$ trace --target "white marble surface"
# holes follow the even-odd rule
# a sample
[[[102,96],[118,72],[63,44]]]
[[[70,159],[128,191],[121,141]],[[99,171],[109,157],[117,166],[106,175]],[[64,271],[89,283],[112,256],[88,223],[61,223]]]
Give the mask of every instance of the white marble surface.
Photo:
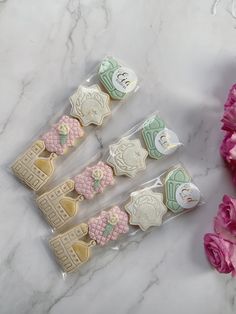
[[[236,81],[236,21],[230,13],[231,0],[220,1],[215,15],[211,15],[213,0],[180,0],[176,1],[158,0],[103,1],[95,0],[50,0],[2,0],[0,4],[0,139],[1,146],[0,199],[1,214],[0,223],[0,314],[40,313],[61,314],[84,313],[89,314],[112,313],[116,314],[131,313],[231,314],[236,312],[236,281],[227,276],[220,275],[212,270],[205,259],[202,242],[203,233],[211,230],[211,222],[223,193],[235,193],[229,176],[218,154],[218,147],[222,136],[220,132],[220,116],[228,88]],[[100,141],[107,142],[125,131],[146,114],[158,109],[178,133],[185,145],[183,150],[137,179],[136,183],[142,182],[178,160],[184,162],[204,194],[205,204],[194,212],[179,218],[150,233],[127,241],[120,251],[107,251],[106,255],[99,256],[79,275],[73,276],[64,281],[46,249],[43,241],[50,233],[48,226],[43,222],[33,201],[33,194],[17,181],[10,173],[9,166],[14,159],[40,131],[55,111],[62,109],[72,91],[86,76],[95,64],[108,52],[132,65],[142,79],[140,92],[128,103],[120,108],[104,130],[88,138],[86,153],[75,150],[73,160],[79,156],[78,164],[84,162],[100,149]],[[126,190],[127,184],[113,190],[107,197],[111,199]],[[65,161],[61,175],[73,164]]]

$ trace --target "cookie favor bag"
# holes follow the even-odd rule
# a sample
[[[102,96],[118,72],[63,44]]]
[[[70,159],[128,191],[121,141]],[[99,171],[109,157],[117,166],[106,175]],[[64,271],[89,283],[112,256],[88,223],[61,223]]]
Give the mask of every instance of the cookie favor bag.
[[[97,70],[81,85],[69,99],[71,106],[71,110],[66,108],[64,114],[37,140],[16,160],[12,166],[13,173],[25,184],[33,190],[36,191],[40,190],[45,183],[51,178],[54,172],[54,159],[69,152],[70,148],[77,145],[85,135],[85,127],[92,125],[101,126],[106,118],[111,114],[111,107],[120,103],[126,98],[137,91],[138,87],[138,80],[135,72],[113,57],[105,57],[99,65]]]
[[[110,248],[114,245],[117,251],[119,247],[119,242],[112,242],[118,239],[122,242],[134,237],[138,231],[148,232],[176,217],[198,207],[201,203],[201,194],[199,189],[193,182],[191,177],[183,165],[179,164],[169,169],[160,176],[153,179],[141,185],[126,198],[121,201],[118,205],[111,206],[101,211],[97,211],[93,217],[88,217],[86,222],[81,223],[65,232],[58,234],[49,240],[50,247],[56,258],[64,273],[70,273],[78,271],[81,265],[87,262],[91,256],[91,251],[94,246],[94,256],[100,250],[104,250]]]
[[[119,176],[133,178],[139,173],[145,170],[148,156],[158,160],[173,153],[181,144],[177,135],[166,127],[166,123],[160,117],[156,112],[154,114],[135,126],[113,144],[109,145],[109,148],[103,151],[103,157],[94,164],[90,164],[81,172],[66,179],[61,183],[52,189],[46,192],[37,198],[37,203],[44,216],[53,229],[59,229],[63,227],[76,216],[78,208],[83,205],[86,207],[86,200],[93,200],[97,194],[104,192],[108,188],[119,182]]]

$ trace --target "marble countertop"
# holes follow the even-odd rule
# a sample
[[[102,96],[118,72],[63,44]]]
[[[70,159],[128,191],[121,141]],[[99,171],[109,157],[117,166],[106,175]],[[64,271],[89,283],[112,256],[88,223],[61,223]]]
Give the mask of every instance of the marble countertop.
[[[221,275],[211,269],[204,255],[202,241],[204,233],[211,230],[212,219],[224,193],[235,194],[230,178],[219,156],[218,147],[222,137],[220,130],[220,119],[223,104],[229,88],[236,80],[236,21],[231,13],[231,1],[220,1],[216,11],[212,15],[213,0],[181,0],[177,1],[155,0],[106,1],[92,0],[40,0],[2,0],[0,4],[0,142],[1,146],[0,165],[0,205],[1,209],[0,230],[0,314],[40,314],[44,313],[57,314],[65,313],[108,314],[181,313],[236,314],[236,281],[229,276]],[[107,53],[120,58],[133,67],[141,79],[140,90],[132,99],[117,110],[115,115],[105,128],[92,134],[87,140],[83,154],[76,150],[71,158],[64,162],[59,176],[65,174],[73,163],[69,160],[78,160],[78,164],[84,163],[106,143],[123,133],[135,123],[157,109],[183,141],[185,148],[136,179],[138,184],[159,174],[164,169],[181,160],[186,166],[203,193],[205,204],[195,211],[180,217],[151,232],[130,240],[119,251],[111,250],[98,257],[80,274],[63,279],[46,248],[45,241],[51,233],[35,206],[33,193],[18,182],[11,174],[10,164],[40,131],[54,113],[63,108],[72,92],[87,76],[96,63]],[[110,200],[124,192],[127,187],[122,185],[107,194]]]

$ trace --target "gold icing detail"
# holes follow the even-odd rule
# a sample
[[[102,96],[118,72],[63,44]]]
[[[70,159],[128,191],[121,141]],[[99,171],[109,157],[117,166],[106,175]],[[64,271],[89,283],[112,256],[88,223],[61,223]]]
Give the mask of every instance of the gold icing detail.
[[[90,257],[90,250],[89,248],[95,245],[95,241],[93,240],[92,240],[88,243],[87,243],[83,241],[79,241],[73,245],[72,246],[72,247],[81,261],[81,263],[87,262]]]
[[[61,198],[60,203],[61,205],[70,217],[71,217],[75,216],[76,212],[77,208],[76,210],[77,205],[76,202],[77,204],[76,200],[69,197],[66,197],[62,199]]]
[[[51,154],[49,158],[40,158],[36,159],[34,163],[36,166],[37,167],[48,176],[50,177],[52,174],[54,170],[52,159],[55,158],[56,155],[54,153],[52,154]]]

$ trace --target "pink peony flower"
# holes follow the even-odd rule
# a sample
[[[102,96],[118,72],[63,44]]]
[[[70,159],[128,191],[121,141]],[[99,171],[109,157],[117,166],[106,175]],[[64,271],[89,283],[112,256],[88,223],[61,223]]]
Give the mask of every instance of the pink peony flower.
[[[204,235],[204,246],[206,255],[210,263],[218,272],[223,273],[228,273],[232,272],[232,275],[235,275],[236,269],[236,246],[231,243],[230,242],[219,237],[218,235],[209,233]]]
[[[232,106],[236,101],[236,84],[234,84],[231,88],[229,92],[227,100],[224,106],[225,110]]]
[[[222,143],[220,148],[220,152],[222,156],[228,164],[232,169],[236,169],[236,132],[232,133],[228,133],[230,132],[226,133],[225,137]]]
[[[221,122],[223,123],[222,130],[223,130],[227,131],[232,132],[236,131],[236,102],[234,102],[231,106],[226,108],[222,119]]]

